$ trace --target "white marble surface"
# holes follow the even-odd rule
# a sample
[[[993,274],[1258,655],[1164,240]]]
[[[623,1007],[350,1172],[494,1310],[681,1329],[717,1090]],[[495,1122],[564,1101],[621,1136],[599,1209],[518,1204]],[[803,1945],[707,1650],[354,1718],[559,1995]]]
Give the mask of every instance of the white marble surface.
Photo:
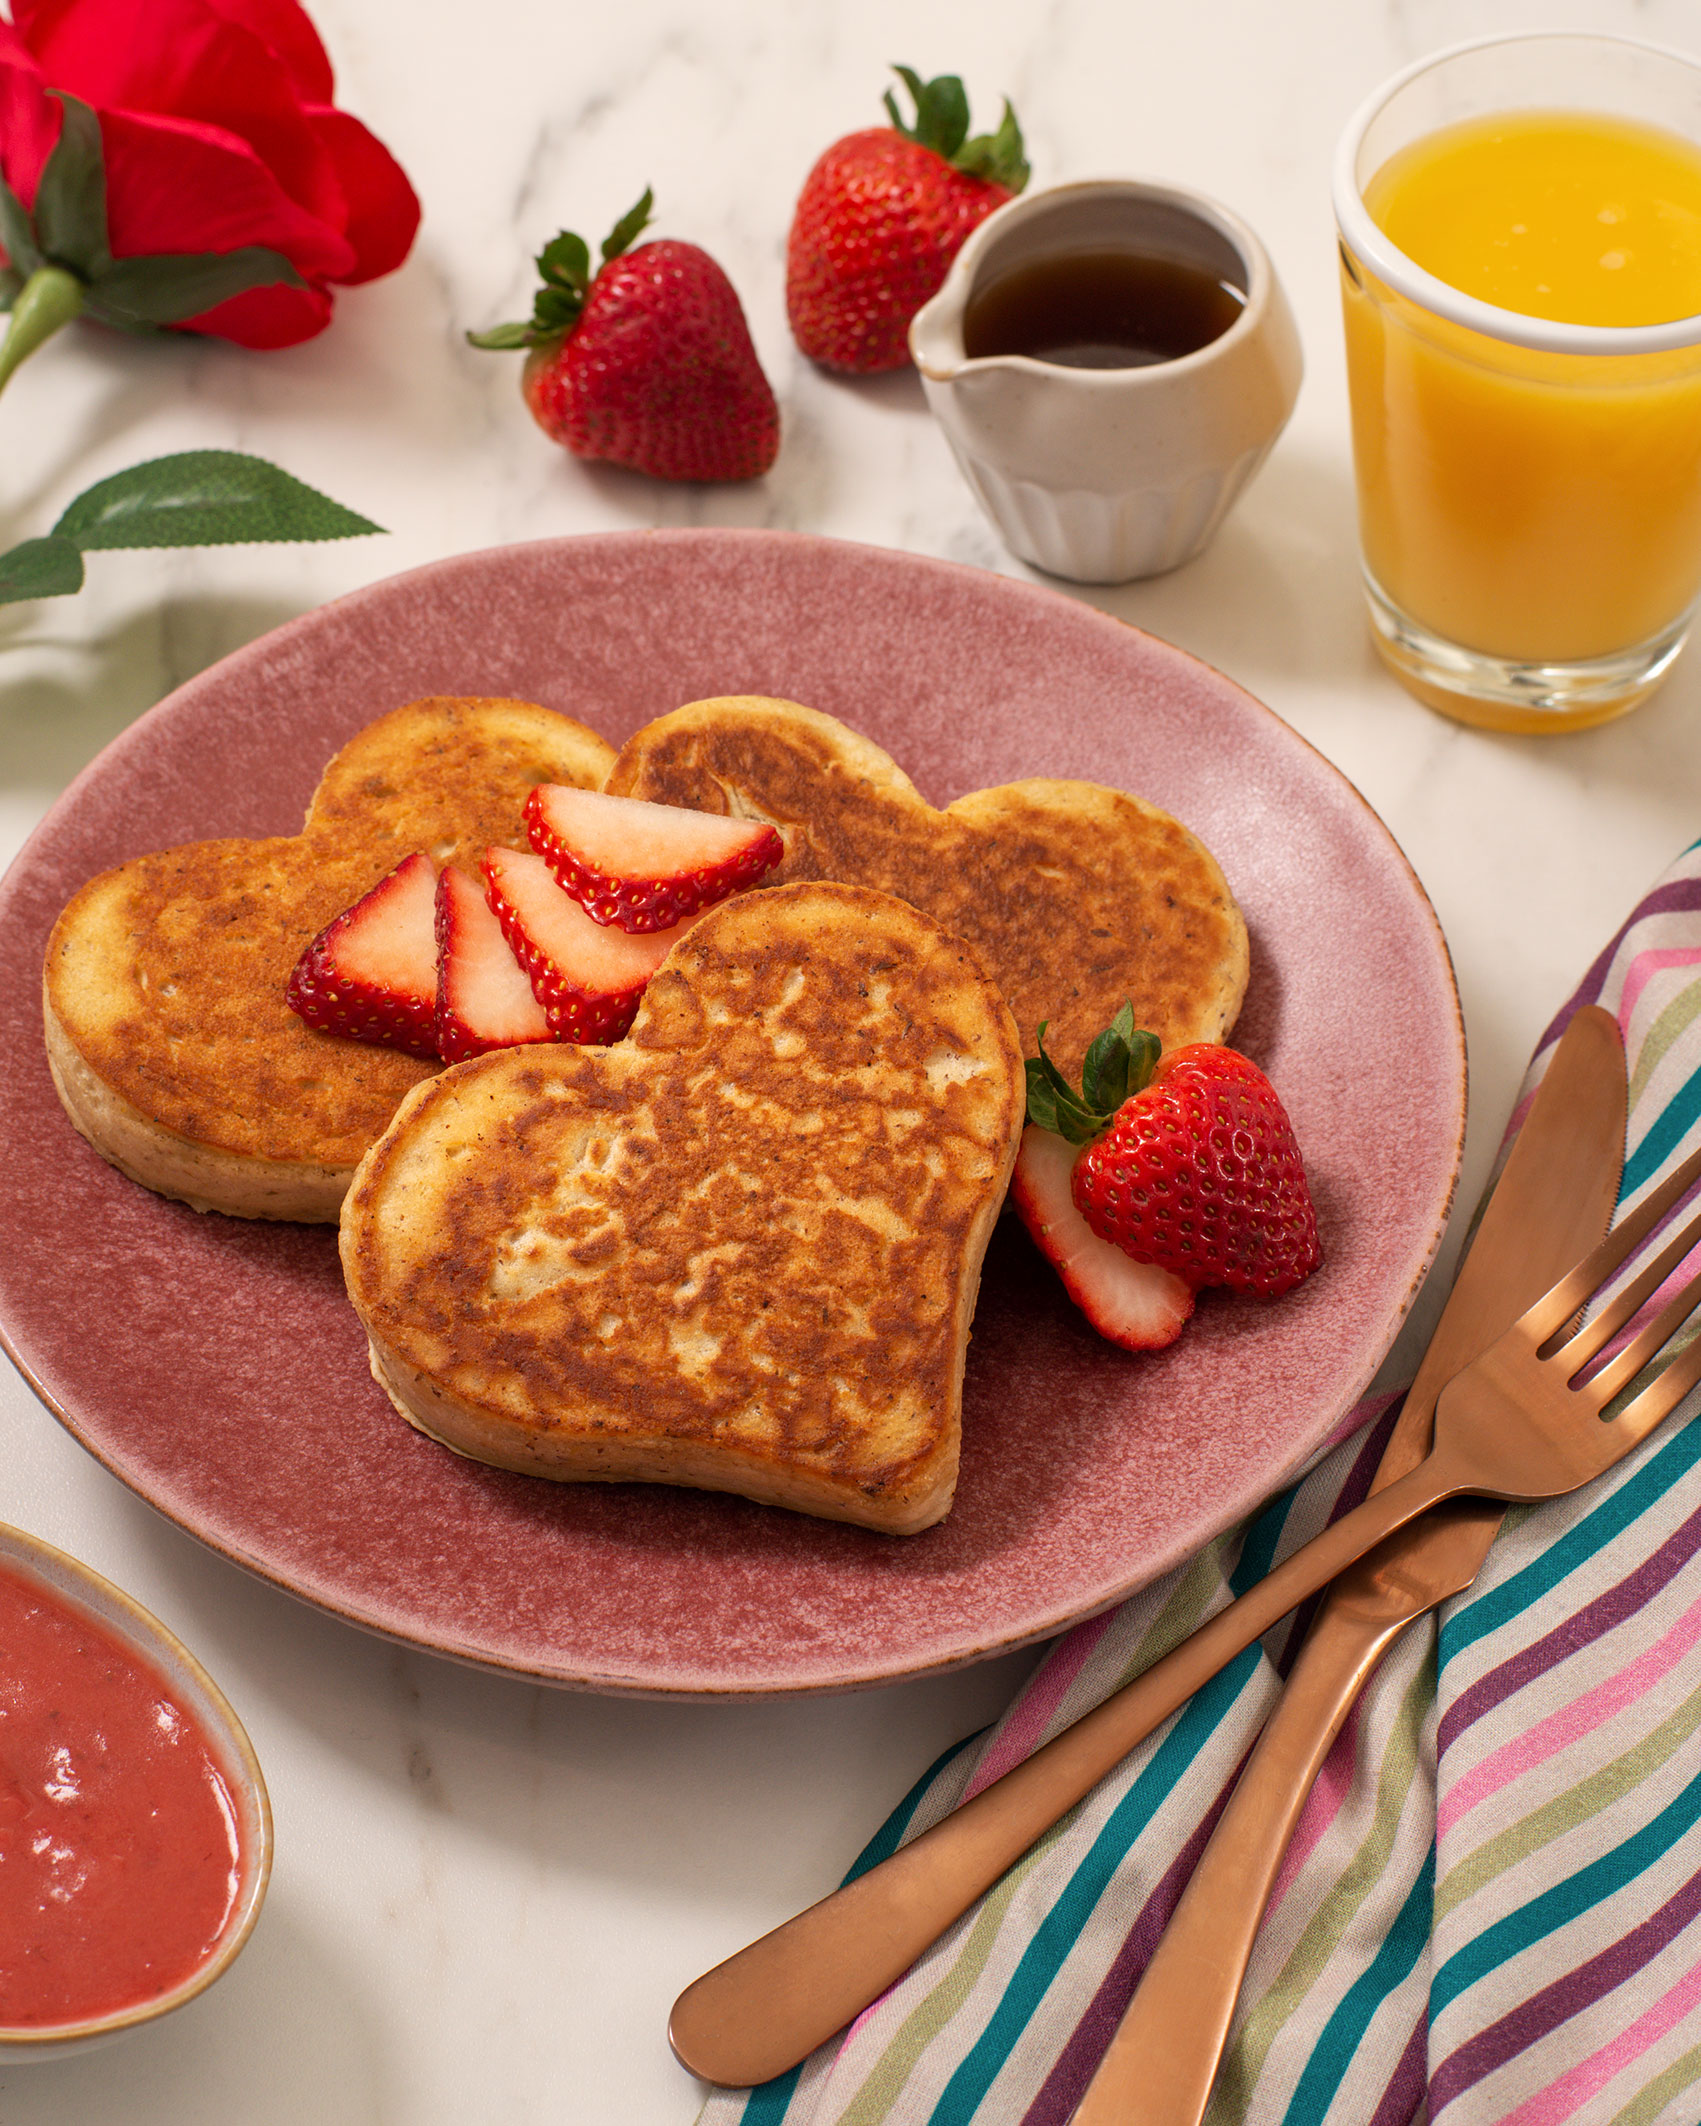
[[[348,105],[395,148],[426,202],[421,243],[398,276],[342,297],[330,332],[283,355],[68,334],[30,362],[0,401],[0,545],[46,529],[73,492],[131,461],[196,444],[256,449],[392,528],[390,537],[325,548],[96,555],[79,599],[0,608],[0,852],[9,857],[67,779],[138,712],[214,659],[320,600],[427,559],[515,539],[649,524],[777,525],[945,556],[1021,576],[977,516],[910,375],[854,384],[816,374],[790,347],[782,305],[783,236],[801,176],[831,138],[874,121],[890,60],[966,75],[981,118],[1015,98],[1040,182],[1081,174],[1145,174],[1209,189],[1259,228],[1292,295],[1310,367],[1293,425],[1210,553],[1173,577],[1091,598],[1208,659],[1259,694],[1348,774],[1387,820],[1436,904],[1456,961],[1470,1043],[1473,1115],[1463,1196],[1475,1196],[1526,1054],[1548,1015],[1650,877],[1701,828],[1701,656],[1631,720],[1564,742],[1491,737],[1452,727],[1407,699],[1372,660],[1359,611],[1327,176],[1332,140],[1360,96],[1406,59],[1481,30],[1558,23],[1701,45],[1695,0],[1231,0],[1174,9],[1114,0],[812,0],[628,0],[618,9],[546,7],[538,0],[313,0]],[[256,1937],[230,1976],[186,2014],[98,2056],[0,2074],[6,2125],[455,2126],[688,2121],[700,2097],[662,2042],[666,2006],[683,1981],[826,1886],[930,1757],[1004,1704],[1028,1658],[848,1699],[709,1708],[606,1701],[534,1690],[387,1648],[254,1583],[163,1523],[81,1453],[9,1373],[0,1379],[0,1512],[116,1577],[190,1640],[233,1698],[267,1766],[278,1822],[278,1870]],[[774,474],[745,489],[672,489],[574,463],[544,442],[519,404],[515,361],[469,351],[461,330],[523,311],[532,250],[565,222],[596,238],[650,181],[663,230],[711,248],[737,282],[786,424]]]

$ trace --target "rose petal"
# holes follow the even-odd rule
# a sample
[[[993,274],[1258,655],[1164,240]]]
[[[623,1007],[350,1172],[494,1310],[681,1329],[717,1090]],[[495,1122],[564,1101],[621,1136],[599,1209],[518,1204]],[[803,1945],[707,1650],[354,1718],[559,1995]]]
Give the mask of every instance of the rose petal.
[[[336,165],[347,206],[346,235],[356,254],[356,270],[336,278],[357,283],[392,271],[406,257],[419,225],[421,210],[417,196],[395,158],[359,120],[334,108],[309,109],[307,116]]]
[[[103,112],[120,110],[194,121],[237,135],[248,142],[292,199],[339,231],[346,216],[334,163],[306,119],[282,61],[259,37],[215,10],[208,0],[150,0],[140,14],[134,0],[30,0],[17,22],[47,81],[72,92]]]
[[[32,206],[40,173],[59,134],[60,107],[47,96],[39,68],[15,32],[0,20],[0,165],[10,186],[26,206]]]
[[[111,110],[100,116],[107,169],[110,245],[115,258],[186,252],[226,252],[254,244],[280,250],[306,278],[345,281],[355,272],[355,252],[340,233],[292,202],[251,147],[236,137],[204,124]]]
[[[279,58],[298,97],[306,104],[329,104],[334,98],[334,80],[331,64],[314,26],[297,0],[208,0],[217,13],[260,38]]]
[[[251,290],[232,298],[177,328],[217,336],[250,349],[271,350],[296,344],[320,333],[331,320],[333,299],[328,291],[319,287],[300,289],[277,286]]]

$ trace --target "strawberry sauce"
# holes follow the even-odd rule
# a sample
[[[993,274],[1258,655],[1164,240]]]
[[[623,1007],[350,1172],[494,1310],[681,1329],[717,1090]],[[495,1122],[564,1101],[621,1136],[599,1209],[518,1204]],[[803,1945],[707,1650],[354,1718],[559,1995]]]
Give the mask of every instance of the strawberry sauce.
[[[241,1867],[235,1806],[206,1734],[153,1668],[106,1629],[34,1580],[0,1565],[0,2027],[36,2028],[114,2014],[164,1993],[191,1976],[213,1950],[239,1890]]]

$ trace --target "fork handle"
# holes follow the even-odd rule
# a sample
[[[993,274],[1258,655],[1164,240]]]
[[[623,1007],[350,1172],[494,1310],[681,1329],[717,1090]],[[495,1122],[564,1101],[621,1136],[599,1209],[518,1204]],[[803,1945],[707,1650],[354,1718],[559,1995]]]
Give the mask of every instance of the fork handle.
[[[1197,2126],[1204,2117],[1255,1938],[1281,1865],[1309,1794],[1352,1705],[1385,1651],[1415,1617],[1409,1606],[1394,1616],[1353,1608],[1332,1610],[1312,1629],[1273,1712],[1073,2119],[1072,2126]]]
[[[669,2040],[681,2064],[707,2081],[737,2088],[763,2082],[795,2066],[875,2000],[1097,1782],[1228,1662],[1312,1593],[1429,1506],[1471,1487],[1452,1464],[1436,1453],[1327,1528],[1142,1674],[889,1858],[697,1979],[676,2001],[669,2024]]]

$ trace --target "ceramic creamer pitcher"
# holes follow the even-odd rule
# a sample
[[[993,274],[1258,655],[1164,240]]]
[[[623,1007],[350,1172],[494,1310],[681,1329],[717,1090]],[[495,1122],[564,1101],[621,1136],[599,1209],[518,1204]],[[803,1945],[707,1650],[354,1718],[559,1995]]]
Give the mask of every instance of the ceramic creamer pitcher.
[[[1264,247],[1239,217],[1194,193],[1138,181],[1102,180],[1063,184],[1013,201],[988,218],[964,244],[938,294],[915,316],[909,342],[929,402],[978,500],[1013,553],[1044,570],[1079,582],[1121,582],[1173,569],[1201,552],[1285,425],[1300,387],[1303,360],[1292,314]],[[963,323],[972,297],[1005,275],[1046,257],[1122,251],[1199,269],[1242,299],[1228,329],[1193,352],[1135,367],[1078,367],[1025,354],[966,355]]]

